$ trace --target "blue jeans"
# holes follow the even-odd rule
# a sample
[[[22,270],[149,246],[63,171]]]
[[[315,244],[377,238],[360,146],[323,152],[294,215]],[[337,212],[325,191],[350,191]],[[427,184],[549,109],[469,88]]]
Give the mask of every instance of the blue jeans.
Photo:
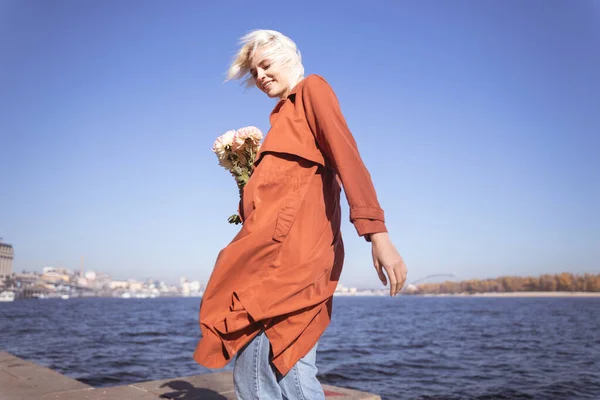
[[[236,354],[233,375],[235,392],[239,400],[325,400],[325,395],[321,385],[317,378],[316,356],[317,344],[310,350],[307,355],[300,359],[286,375],[282,377],[271,363],[271,347],[269,341],[263,330]]]

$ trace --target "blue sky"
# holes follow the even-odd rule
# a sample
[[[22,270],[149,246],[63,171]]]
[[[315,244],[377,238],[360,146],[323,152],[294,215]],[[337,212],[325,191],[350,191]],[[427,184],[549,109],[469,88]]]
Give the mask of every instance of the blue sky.
[[[77,269],[83,256],[86,268],[111,273],[115,279],[153,278],[176,282],[180,276],[207,281],[218,253],[239,230],[225,221],[237,208],[237,187],[210,149],[215,138],[227,130],[253,124],[267,133],[273,101],[255,89],[246,90],[235,82],[224,83],[225,72],[237,48],[238,38],[254,28],[276,29],[291,37],[299,45],[307,74],[319,73],[333,86],[376,188],[392,239],[407,263],[410,281],[434,274],[451,274],[460,279],[563,272],[600,273],[600,1],[433,1],[345,2],[342,8],[334,2],[270,3],[181,1],[56,1],[0,0],[0,237],[15,247],[14,270],[40,270],[47,265]],[[348,219],[348,205],[343,197],[343,234],[347,250],[342,282],[350,286],[382,288],[372,265],[369,244],[358,238]]]

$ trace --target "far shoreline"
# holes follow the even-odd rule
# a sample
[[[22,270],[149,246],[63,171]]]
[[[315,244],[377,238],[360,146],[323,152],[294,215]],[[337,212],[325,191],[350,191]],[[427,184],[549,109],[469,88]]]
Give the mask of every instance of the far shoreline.
[[[600,292],[558,292],[496,292],[474,293],[456,293],[452,294],[448,293],[434,294],[414,294],[409,296],[432,297],[600,297]]]

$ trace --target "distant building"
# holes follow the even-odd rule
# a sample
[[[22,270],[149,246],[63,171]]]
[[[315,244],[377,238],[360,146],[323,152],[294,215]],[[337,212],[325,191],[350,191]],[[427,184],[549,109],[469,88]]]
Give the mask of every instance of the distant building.
[[[96,275],[95,271],[89,270],[85,272],[84,276],[88,281],[92,281],[96,279]]]
[[[53,284],[68,283],[70,282],[71,271],[65,268],[44,267],[41,279],[47,283]]]
[[[419,291],[419,289],[416,285],[412,284],[407,284],[409,285],[406,285],[403,291],[404,291],[411,294],[415,293]]]
[[[181,288],[181,292],[184,297],[186,297],[190,296],[190,286],[189,281],[188,283],[187,280],[183,282]]]
[[[128,286],[129,290],[134,291],[141,291],[143,287],[143,282],[140,282],[133,279],[129,279],[128,282]]]
[[[127,289],[129,285],[130,284],[126,281],[111,281],[109,285],[109,288],[112,289]]]
[[[51,273],[61,275],[65,275],[69,276],[73,274],[74,273],[70,270],[66,268],[60,267],[44,267],[43,270],[42,274]]]
[[[0,241],[0,279],[3,279],[8,276],[12,274],[13,270],[13,259],[14,253],[12,245],[5,243]]]

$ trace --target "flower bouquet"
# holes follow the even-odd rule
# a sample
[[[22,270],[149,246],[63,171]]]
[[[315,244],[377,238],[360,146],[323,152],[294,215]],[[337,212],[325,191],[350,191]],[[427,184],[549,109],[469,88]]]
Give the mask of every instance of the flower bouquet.
[[[254,164],[260,145],[263,135],[260,129],[253,126],[249,126],[236,130],[231,130],[218,137],[214,143],[212,150],[217,156],[220,165],[230,172],[236,181],[241,199],[243,187],[245,186],[253,172]],[[227,219],[230,224],[238,224],[242,223],[241,218],[239,214],[234,214]]]

